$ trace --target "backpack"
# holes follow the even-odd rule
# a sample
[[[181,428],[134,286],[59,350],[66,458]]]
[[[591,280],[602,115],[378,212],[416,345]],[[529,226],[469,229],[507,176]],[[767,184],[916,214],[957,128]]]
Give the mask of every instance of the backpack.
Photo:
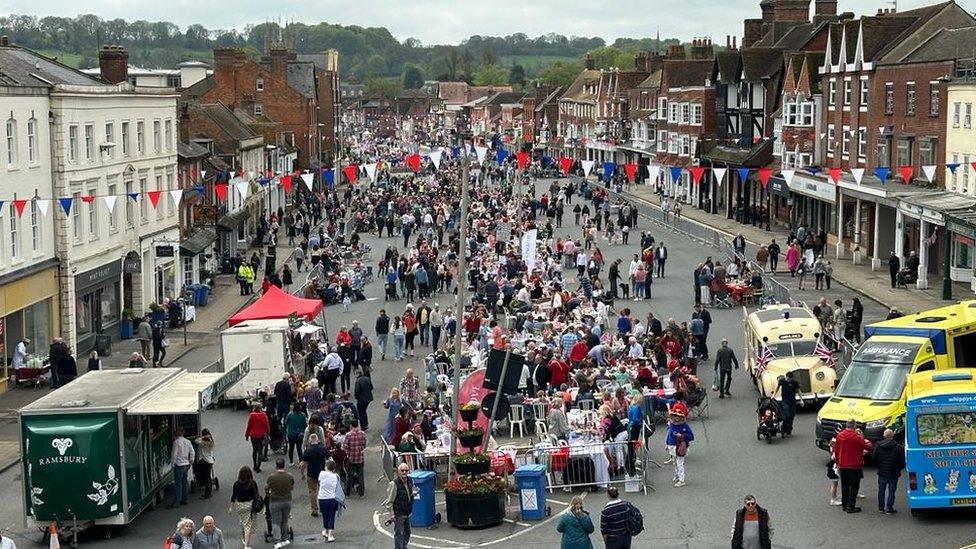
[[[643,517],[641,511],[631,504],[628,504],[628,514],[627,518],[628,522],[628,530],[631,536],[636,536],[644,530]]]
[[[166,538],[164,542],[164,549],[171,549],[172,545],[175,544],[179,547],[181,547],[183,543],[183,538],[179,533],[174,533]]]

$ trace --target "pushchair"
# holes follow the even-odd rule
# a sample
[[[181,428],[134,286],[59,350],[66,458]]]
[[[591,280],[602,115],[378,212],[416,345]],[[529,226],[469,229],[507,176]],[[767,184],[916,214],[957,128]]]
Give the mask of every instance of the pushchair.
[[[915,270],[904,267],[897,273],[896,278],[897,286],[907,288],[908,286],[916,283],[918,279],[918,275]]]
[[[193,477],[190,481],[190,493],[194,493],[197,488],[206,489],[204,476],[205,476],[203,469],[204,465],[203,461],[198,459],[193,463],[192,468]],[[219,480],[213,468],[211,469],[209,482],[213,485],[213,490],[218,491],[220,485]]]
[[[266,531],[264,535],[264,539],[266,543],[271,543],[274,539],[274,527],[270,507],[270,502],[269,493],[266,489],[265,494],[265,500],[264,513],[266,521]],[[293,529],[289,524],[288,533],[288,541],[294,541],[294,533]]]
[[[385,296],[384,301],[397,301],[399,298],[397,294],[397,288],[396,283],[387,283],[386,286]]]
[[[767,397],[762,397],[758,399],[757,414],[758,418],[757,433],[757,440],[765,439],[770,445],[777,434],[785,438],[785,434],[782,428],[782,414],[779,403],[775,399]]]

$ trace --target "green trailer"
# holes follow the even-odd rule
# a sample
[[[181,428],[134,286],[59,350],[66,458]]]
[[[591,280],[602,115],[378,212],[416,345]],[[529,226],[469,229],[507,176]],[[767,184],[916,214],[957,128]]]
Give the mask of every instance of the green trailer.
[[[58,525],[60,539],[76,541],[78,532],[91,526],[122,526],[130,523],[140,514],[160,502],[163,489],[173,481],[170,460],[174,428],[182,426],[188,439],[194,437],[199,429],[201,412],[216,402],[226,391],[248,373],[251,361],[247,357],[227,371],[218,373],[192,373],[176,368],[106,370],[90,372],[21,409],[19,413],[24,506],[27,525],[46,529],[53,523]]]

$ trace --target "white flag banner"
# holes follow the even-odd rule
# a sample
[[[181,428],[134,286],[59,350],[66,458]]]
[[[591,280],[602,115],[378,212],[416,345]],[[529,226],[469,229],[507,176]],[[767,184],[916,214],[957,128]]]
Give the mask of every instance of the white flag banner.
[[[118,197],[114,195],[103,196],[103,200],[106,206],[106,207],[110,214],[114,212],[114,208]]]
[[[781,173],[782,176],[787,185],[790,186],[793,179],[795,175],[796,170],[790,169],[782,170]]]
[[[314,174],[310,173],[302,173],[301,178],[305,184],[309,192],[313,192],[312,186]]]
[[[241,180],[235,183],[235,187],[237,190],[242,200],[246,199],[249,185],[247,181]]]
[[[886,126],[879,126],[878,131],[879,134],[884,134],[886,129]]]
[[[649,165],[648,168],[649,175],[648,182],[649,184],[656,185],[661,171],[661,166],[657,165]]]
[[[850,168],[850,172],[852,175],[856,183],[860,186],[864,173],[864,168]]]
[[[526,265],[529,272],[533,271],[535,269],[537,258],[537,229],[531,229],[524,233],[521,240],[521,252],[522,258]]]
[[[581,163],[583,170],[583,174],[585,178],[590,172],[595,162],[591,160],[582,160]]]
[[[377,163],[372,163],[370,164],[366,164],[365,167],[366,173],[368,177],[371,181],[375,182],[375,178],[377,169]]]
[[[827,136],[826,132],[821,132],[819,137],[821,141],[822,140]]]
[[[49,199],[35,199],[35,207],[40,210],[43,216],[47,216],[48,209],[50,201]]]
[[[443,151],[439,150],[430,153],[429,156],[430,160],[434,163],[435,169],[439,170],[441,162]]]
[[[479,165],[484,162],[488,149],[485,147],[475,146],[475,151]]]
[[[179,207],[183,193],[183,189],[175,189],[169,191],[173,201],[176,206]]]
[[[201,179],[205,178],[207,173],[207,170],[201,170]]]
[[[935,165],[926,165],[922,167],[923,171],[929,183],[932,183],[935,177],[936,167]]]
[[[728,168],[718,168],[712,167],[712,171],[716,180],[718,187],[721,187],[724,177],[727,172]]]

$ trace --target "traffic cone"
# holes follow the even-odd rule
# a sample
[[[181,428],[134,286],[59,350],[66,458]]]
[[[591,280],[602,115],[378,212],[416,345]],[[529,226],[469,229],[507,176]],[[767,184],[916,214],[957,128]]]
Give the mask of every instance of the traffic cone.
[[[50,542],[49,549],[61,549],[61,544],[60,546],[57,530],[57,525],[53,521],[49,527],[48,531],[50,535]]]

